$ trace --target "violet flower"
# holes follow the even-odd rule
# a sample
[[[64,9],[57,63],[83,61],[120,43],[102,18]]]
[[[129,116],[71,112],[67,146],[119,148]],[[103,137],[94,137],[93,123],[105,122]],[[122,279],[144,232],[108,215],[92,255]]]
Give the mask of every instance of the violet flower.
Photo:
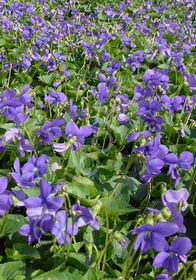
[[[101,229],[100,228],[96,216],[93,217],[93,215],[91,211],[91,208],[87,208],[83,206],[80,205],[80,201],[76,201],[78,202],[74,205],[72,205],[71,210],[77,212],[75,213],[79,214],[74,220],[77,224],[78,228],[83,227],[89,224],[91,227],[97,230]]]
[[[38,239],[38,241],[39,245],[41,243],[41,239],[43,232],[47,230],[52,228],[53,224],[53,215],[49,214],[46,214],[41,217],[42,218],[35,219],[29,218],[30,224],[26,224],[22,226],[19,230],[19,233],[24,236],[28,236],[28,242],[31,243]]]
[[[37,155],[33,155],[28,158],[28,162],[24,164],[23,168],[22,169],[22,173],[21,180],[22,184],[23,184],[30,187],[34,186],[35,181],[38,176],[41,177],[46,173],[47,169],[48,160],[48,156],[44,154],[43,154],[38,158],[37,159]]]
[[[166,269],[169,273],[173,271],[173,272],[177,273],[178,271],[178,260],[179,260],[184,263],[186,263],[187,259],[186,254],[191,250],[192,246],[191,240],[189,238],[185,237],[178,237],[172,242],[171,246],[168,245],[166,249],[165,247],[165,250],[160,252],[155,258],[153,262],[153,266],[156,267],[162,265],[164,269]]]
[[[78,127],[75,123],[74,121],[70,121],[66,124],[65,129],[65,135],[67,140],[71,139],[73,137],[74,142],[72,145],[73,150],[77,150],[78,148],[83,146],[85,141],[85,137],[87,137],[94,133],[93,128],[94,127],[85,125],[79,128]]]
[[[51,231],[57,238],[57,239],[60,244],[64,244],[64,242],[66,239],[66,244],[69,244],[71,240],[71,235],[75,236],[78,232],[78,228],[75,224],[67,222],[67,213],[63,210],[62,210],[57,213],[56,218],[57,222],[53,224]],[[67,234],[65,239],[65,233]]]
[[[148,249],[150,247],[151,247],[158,251],[165,251],[168,247],[168,246],[166,239],[164,238],[172,235],[178,232],[178,226],[172,223],[166,222],[157,222],[155,225],[147,224],[140,226],[133,230],[132,235],[139,234],[137,238],[134,246],[134,250],[138,250],[138,249],[141,244],[141,253],[145,253]]]
[[[25,156],[25,152],[23,151],[31,152],[35,150],[35,148],[33,146],[29,145],[29,141],[26,139],[25,139],[23,134],[19,133],[19,130],[16,128],[10,128],[9,130],[5,132],[5,136],[4,140],[5,142],[16,146],[16,147],[19,152],[21,157],[23,157]]]
[[[27,209],[26,212],[27,216],[32,219],[39,218],[45,214],[49,213],[55,216],[55,212],[61,208],[63,204],[63,201],[61,196],[54,196],[56,192],[60,189],[59,185],[57,185],[51,186],[45,179],[41,179],[39,183],[40,192],[40,196],[39,197],[35,196],[32,196],[28,198],[23,201]]]
[[[168,190],[161,198],[162,205],[165,207],[167,207],[171,204],[173,204],[177,206],[180,202],[181,206],[181,210],[184,211],[187,209],[188,205],[187,201],[189,196],[189,193],[187,189],[186,188],[182,188],[178,190]]]
[[[3,176],[4,177],[0,177],[0,213],[1,217],[5,212],[5,211],[9,211],[10,208],[13,204],[13,200],[11,196],[6,192],[7,184],[8,186],[8,181],[7,177]]]
[[[65,123],[65,119],[63,118],[57,118],[52,121],[48,121],[43,125],[42,129],[36,129],[33,134],[33,135],[36,139],[40,137],[41,139],[41,143],[45,143],[46,144],[51,142],[54,138],[54,136],[60,138],[63,134],[61,129],[59,126]]]

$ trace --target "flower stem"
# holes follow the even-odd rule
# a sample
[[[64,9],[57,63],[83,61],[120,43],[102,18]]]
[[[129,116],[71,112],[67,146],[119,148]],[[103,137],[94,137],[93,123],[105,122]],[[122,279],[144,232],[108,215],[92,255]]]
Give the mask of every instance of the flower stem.
[[[129,159],[127,166],[125,170],[121,176],[112,190],[109,194],[109,195],[107,196],[112,197],[113,193],[114,193],[123,177],[126,175],[133,163],[137,155],[137,153],[133,154],[132,154]]]

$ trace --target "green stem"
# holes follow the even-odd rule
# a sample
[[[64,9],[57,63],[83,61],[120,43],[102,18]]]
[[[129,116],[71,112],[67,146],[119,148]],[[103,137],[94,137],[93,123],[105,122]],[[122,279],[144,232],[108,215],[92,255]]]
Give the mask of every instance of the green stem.
[[[78,153],[78,175],[80,176],[81,175],[81,171],[80,158],[80,151],[78,139],[77,138],[78,151],[77,149]]]
[[[6,219],[7,221],[8,211],[5,211],[0,221],[0,236],[2,232],[5,225]]]
[[[189,194],[191,194],[192,188],[195,181],[196,173],[196,159],[195,161],[195,165],[191,179],[191,180],[188,191],[189,191]]]
[[[109,194],[108,196],[111,197],[117,188],[119,184],[122,179],[127,173],[132,165],[138,153],[135,153],[131,155],[128,162],[127,166],[124,172],[121,176],[112,190]]]
[[[139,265],[141,259],[141,255],[143,254],[140,253],[135,261],[129,270],[127,274],[128,276],[137,264],[137,267],[136,272],[134,276],[135,278],[137,276],[137,272],[139,267]]]
[[[185,276],[187,271],[192,265],[196,264],[196,260],[195,260],[193,261],[191,263],[190,262],[188,266],[187,264],[187,266],[184,270],[182,274],[180,276],[178,280],[181,280],[185,273]],[[186,279],[185,277],[184,279]]]
[[[106,262],[107,248],[110,242],[109,239],[109,221],[107,209],[105,205],[103,204],[105,210],[106,218],[106,234],[105,245],[105,249],[103,261],[102,268],[102,280],[104,279],[104,271]],[[112,236],[113,238],[113,235]]]
[[[67,229],[68,220],[67,217],[67,203],[65,197],[65,195],[63,195],[63,199],[65,208],[65,216],[66,214],[65,218],[66,220],[65,227],[65,231],[64,242],[62,250],[62,258],[64,258],[65,252],[66,243]]]
[[[130,265],[131,264],[134,257],[136,253],[136,251],[133,252],[132,257],[131,254],[133,250],[134,244],[136,242],[133,242],[130,248],[126,258],[124,262],[123,269],[121,275],[121,277],[122,275],[124,278],[127,273],[127,271],[129,267],[128,263],[128,261]],[[129,261],[129,259],[131,255],[131,259]]]
[[[0,157],[0,162],[3,157],[6,151],[6,148],[2,153]]]
[[[73,216],[72,219],[72,229],[70,242],[68,246],[67,252],[65,258],[66,261],[68,257],[70,252],[73,238],[74,225]]]

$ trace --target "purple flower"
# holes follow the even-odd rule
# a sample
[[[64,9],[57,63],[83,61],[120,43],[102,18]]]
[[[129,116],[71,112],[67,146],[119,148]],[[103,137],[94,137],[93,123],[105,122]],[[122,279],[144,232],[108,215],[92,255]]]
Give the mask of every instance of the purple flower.
[[[60,55],[60,53],[56,52],[53,54],[61,63],[64,63],[64,60],[66,60],[66,56],[64,55]]]
[[[139,100],[142,96],[148,97],[152,97],[153,95],[153,88],[150,86],[149,86],[146,88],[145,89],[141,86],[136,86],[134,89],[134,98],[135,100]]]
[[[73,119],[78,117],[78,113],[76,112],[77,108],[77,105],[73,105],[73,102],[71,98],[70,100],[69,104],[70,102],[69,113],[71,118]]]
[[[58,118],[56,119],[55,119],[51,122],[52,121],[48,121],[43,125],[42,129],[36,129],[33,134],[35,138],[36,135],[36,138],[41,137],[41,142],[44,143],[50,143],[54,138],[53,136],[60,138],[63,134],[61,129],[59,126],[65,123],[65,119],[63,118]]]
[[[172,280],[172,278],[171,274],[167,272],[164,272],[160,274],[155,277],[156,280]]]
[[[55,61],[54,60],[50,58],[49,60],[48,58],[48,64],[47,69],[51,72],[53,72],[55,69]]]
[[[128,123],[129,121],[129,119],[127,115],[123,113],[122,113],[120,114],[119,114],[117,118],[118,118],[118,121],[122,124]]]
[[[98,92],[93,88],[91,89],[91,93],[96,96],[98,96],[97,98],[101,103],[105,103],[105,100],[103,99],[108,99],[110,95],[110,93],[108,91],[109,88],[104,84],[106,83],[101,82],[103,83],[99,83],[98,86]]]
[[[64,93],[62,92],[56,92],[55,90],[51,89],[49,92],[49,96],[45,95],[44,101],[46,101],[50,102],[51,106],[55,105],[54,104],[63,102],[66,103],[66,97]]]
[[[57,223],[54,223],[52,228],[51,231],[57,238],[57,239],[60,244],[64,244],[65,239],[66,241],[66,244],[69,244],[71,240],[71,235],[75,236],[78,232],[78,228],[75,224],[67,222],[67,215],[65,211],[63,210],[62,210],[58,212],[56,216]],[[67,235],[66,236],[66,240],[65,238],[65,231]]]
[[[94,42],[92,42],[88,44],[86,42],[82,41],[82,46],[85,48],[85,52],[84,53],[88,55],[92,55],[90,56],[93,57],[95,53],[93,50],[94,44]]]
[[[19,233],[24,236],[28,236],[28,242],[31,243],[36,240],[38,240],[39,244],[41,243],[41,237],[44,231],[45,231],[52,228],[53,223],[53,215],[49,214],[46,214],[41,217],[42,218],[34,219],[29,218],[30,224],[26,224],[22,226],[19,230]]]
[[[29,141],[28,140],[24,138],[23,134],[19,133],[19,130],[16,128],[10,128],[9,130],[5,132],[5,136],[4,141],[8,143],[16,146],[18,151],[19,151],[21,157],[23,157],[25,156],[25,152],[24,151],[30,152],[35,150],[35,148],[33,146],[29,145]]]
[[[65,129],[65,135],[67,139],[68,140],[72,138],[73,137],[74,142],[72,145],[73,150],[77,150],[78,148],[83,146],[84,145],[85,137],[87,137],[94,133],[93,128],[94,127],[85,125],[79,128],[78,127],[75,123],[74,121],[70,121],[66,124]]]
[[[118,62],[117,64],[115,60],[112,60],[111,63],[110,67],[105,70],[107,71],[105,72],[110,73],[111,76],[114,75],[121,66],[122,64],[122,62]]]
[[[0,215],[3,215],[5,211],[8,211],[13,204],[13,200],[11,196],[7,193],[6,194],[6,190],[8,182],[8,181],[7,177],[3,176],[4,177],[0,177]]]
[[[77,212],[75,213],[79,214],[74,220],[77,224],[78,228],[83,227],[89,224],[91,227],[97,230],[99,230],[100,227],[99,226],[98,221],[95,215],[94,218],[90,208],[87,208],[83,206],[80,206],[80,201],[77,201],[77,203],[71,207],[71,210]]]
[[[180,175],[177,170],[176,167],[177,163],[181,170],[185,170],[187,171],[191,169],[191,165],[194,161],[194,157],[192,153],[188,151],[185,151],[181,153],[179,160],[178,160],[176,155],[172,153],[172,154],[167,155],[163,160],[164,160],[166,164],[170,165],[169,169],[167,173],[167,175],[172,174],[172,178],[175,179],[175,185],[176,187],[179,182]]]
[[[146,100],[140,100],[138,103],[139,108],[138,113],[138,115],[143,116],[141,115],[146,115],[148,113],[149,116],[153,117],[155,113],[155,112],[159,112],[161,109],[161,103],[158,101],[154,100],[150,100],[150,102],[149,102]]]
[[[164,250],[168,248],[167,240],[164,238],[170,236],[178,232],[178,226],[172,223],[166,222],[158,222],[154,225],[152,225],[148,224],[140,226],[133,230],[132,235],[139,234],[137,238],[134,246],[134,250],[138,250],[138,249],[141,244],[141,253],[143,253],[147,251],[149,247],[151,247],[158,251],[166,251]]]
[[[124,114],[126,112],[127,106],[130,106],[128,105],[132,104],[132,102],[128,102],[129,98],[127,94],[123,94],[119,95],[113,94],[113,96],[115,97],[116,103],[115,105],[117,110],[119,107],[121,112],[122,113]]]
[[[143,135],[146,140],[150,135],[151,137],[152,133],[152,132],[148,130],[146,131],[144,131],[140,132],[142,131],[137,131],[129,134],[128,139],[127,137],[127,142],[131,142],[137,139],[142,135]],[[147,147],[146,145],[145,147]]]
[[[167,246],[164,251],[161,251],[155,258],[153,262],[153,266],[156,267],[162,265],[164,269],[166,269],[169,273],[173,271],[176,273],[177,273],[178,269],[178,260],[183,261],[181,262],[186,263],[187,259],[186,254],[191,250],[192,246],[191,240],[189,238],[185,237],[178,237],[172,242],[171,246]]]
[[[5,147],[3,143],[2,142],[3,138],[1,136],[0,138],[0,151],[1,153],[4,149],[5,151]]]
[[[146,69],[144,76],[143,74],[143,79],[145,82],[149,82],[154,86],[158,86],[162,83],[167,83],[169,81],[169,77],[164,72],[160,70],[157,71],[157,69],[148,69],[147,71]]]
[[[194,157],[192,153],[188,151],[185,151],[181,153],[178,164],[181,169],[181,170],[185,170],[187,171],[191,169],[191,165],[194,161]]]
[[[184,100],[182,96],[174,96],[170,101],[170,98],[166,95],[165,95],[161,97],[161,101],[164,103],[165,107],[169,112],[171,114],[172,114],[176,111],[178,111],[182,109],[183,102]]]
[[[147,123],[145,126],[150,125],[149,128],[149,130],[153,130],[153,128],[154,128],[156,132],[160,132],[161,131],[161,127],[160,125],[164,122],[164,118],[160,116],[150,117],[152,116],[147,115],[141,118]]]
[[[38,159],[36,155],[34,155],[29,157],[27,163],[25,163],[22,169],[22,173],[21,180],[22,184],[30,187],[34,186],[34,183],[36,179],[38,176],[41,177],[46,173],[47,169],[48,160],[48,156],[44,154],[42,154]]]
[[[177,206],[180,202],[181,204],[181,210],[184,211],[186,210],[188,206],[187,202],[189,195],[188,189],[182,188],[177,191],[175,190],[169,190],[161,197],[161,201],[164,207],[168,207],[168,205],[173,204]]]
[[[64,65],[62,66],[64,75],[66,80],[67,80],[70,75],[70,72],[68,71],[66,71],[66,66]]]
[[[143,174],[142,175],[141,180],[146,181],[144,182],[149,182],[153,176],[161,173],[161,170],[162,168],[165,164],[161,159],[157,158],[153,158],[151,159],[148,155],[147,157],[146,168]]]
[[[39,197],[35,196],[32,196],[24,200],[24,203],[27,209],[26,213],[28,217],[32,219],[39,218],[45,214],[51,214],[54,216],[56,211],[60,209],[62,207],[63,203],[61,196],[54,196],[56,192],[60,189],[59,185],[57,185],[51,186],[45,179],[41,179],[39,183],[40,192],[40,196]]]

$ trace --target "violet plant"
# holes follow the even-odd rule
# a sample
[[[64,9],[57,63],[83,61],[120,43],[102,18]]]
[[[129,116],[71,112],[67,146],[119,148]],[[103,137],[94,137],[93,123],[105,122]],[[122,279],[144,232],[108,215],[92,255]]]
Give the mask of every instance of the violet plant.
[[[75,1],[45,0],[0,2],[0,164],[0,213],[1,263],[0,276],[6,279],[85,279],[147,279],[195,279],[195,255],[196,237],[194,226],[196,214],[195,205],[195,115],[196,93],[195,50],[196,42],[195,16],[196,6],[194,0],[148,1]]]

